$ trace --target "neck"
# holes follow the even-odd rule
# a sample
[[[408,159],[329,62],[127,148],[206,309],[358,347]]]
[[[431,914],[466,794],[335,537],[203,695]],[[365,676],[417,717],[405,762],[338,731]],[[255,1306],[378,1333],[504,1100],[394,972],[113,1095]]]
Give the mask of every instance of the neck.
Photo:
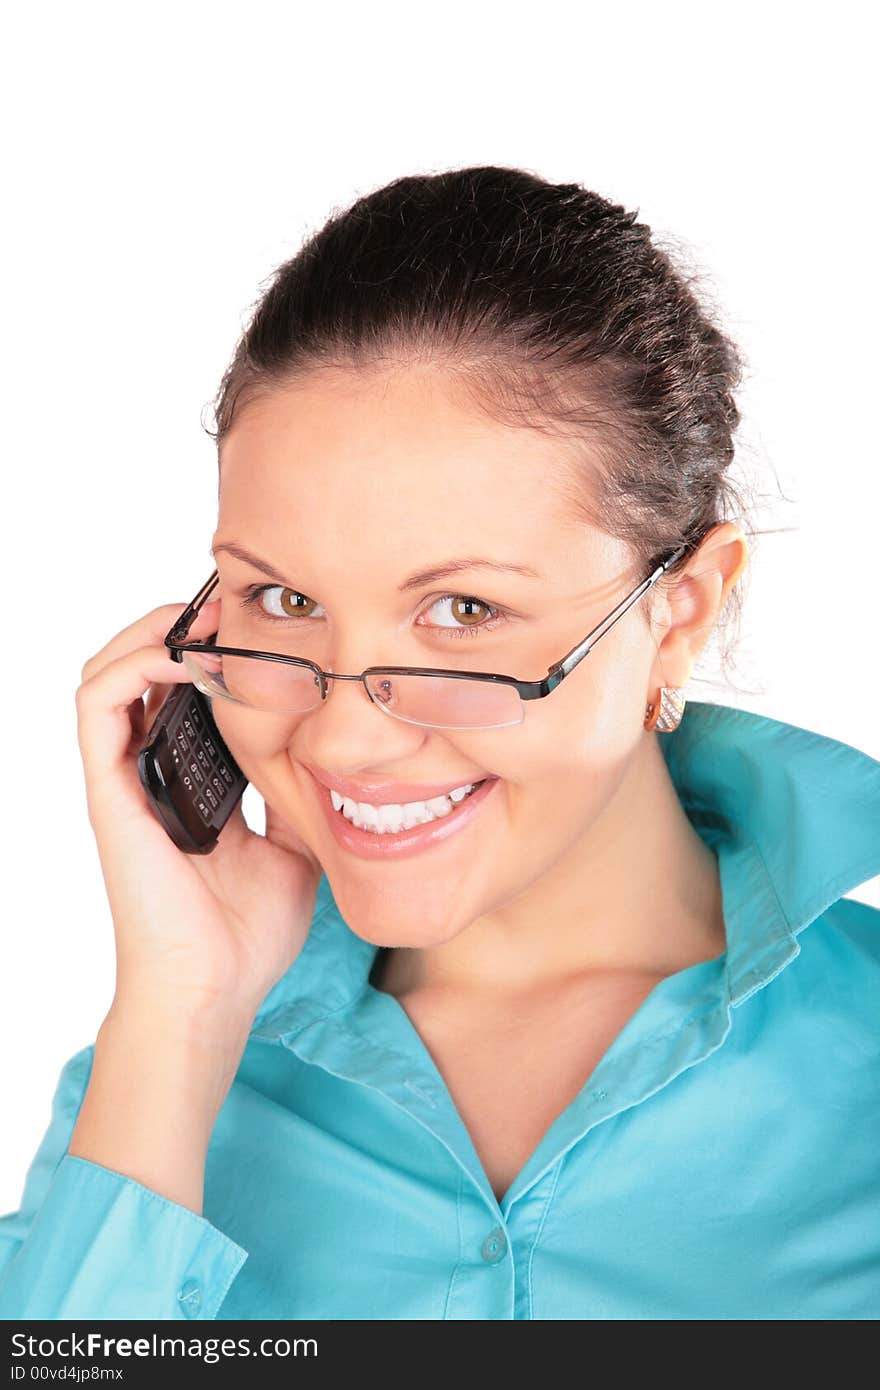
[[[437,947],[381,950],[374,969],[374,985],[396,996],[433,986],[464,990],[531,991],[589,973],[626,972],[662,977],[721,954],[727,948],[718,861],[686,817],[655,734],[646,737],[602,815],[553,867],[516,896]]]

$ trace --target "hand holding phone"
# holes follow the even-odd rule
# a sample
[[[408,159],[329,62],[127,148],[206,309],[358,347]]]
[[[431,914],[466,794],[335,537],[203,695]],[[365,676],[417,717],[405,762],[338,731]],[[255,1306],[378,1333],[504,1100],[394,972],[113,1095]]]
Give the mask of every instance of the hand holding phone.
[[[193,684],[180,684],[164,695],[165,687],[154,687],[148,696],[145,717],[149,732],[138,753],[138,771],[150,806],[178,848],[188,853],[212,853],[218,841],[219,833],[238,804],[248,783],[225,743],[213,719],[210,702]],[[151,705],[154,709],[157,689],[163,698],[153,719],[149,720]]]
[[[114,923],[117,958],[115,1013],[135,999],[142,1015],[145,1001],[156,1010],[210,1011],[238,1026],[241,1017],[251,1014],[302,949],[312,918],[322,866],[300,837],[267,806],[265,836],[248,828],[239,801],[246,782],[214,726],[207,700],[197,702],[186,666],[172,661],[163,638],[185,605],[164,605],[125,628],[85,664],[76,697],[79,741],[85,776],[88,808]],[[182,752],[206,753],[215,774],[222,762],[233,780],[227,799],[219,798],[216,816],[206,817],[197,800],[188,806],[181,798],[187,760],[174,761],[172,745]],[[220,600],[207,603],[192,627],[193,640],[205,640],[217,627]],[[189,739],[191,725],[193,741],[185,751],[177,737],[181,728]],[[163,778],[152,793],[147,790],[152,774]],[[197,819],[187,821],[194,806]]]

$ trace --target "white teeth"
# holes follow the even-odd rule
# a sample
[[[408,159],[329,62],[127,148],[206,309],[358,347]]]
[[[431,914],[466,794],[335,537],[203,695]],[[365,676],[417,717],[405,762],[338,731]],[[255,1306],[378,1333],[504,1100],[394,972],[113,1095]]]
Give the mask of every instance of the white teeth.
[[[424,801],[376,806],[368,803],[359,803],[330,789],[331,803],[336,811],[340,811],[351,822],[360,828],[377,833],[396,833],[447,815],[474,789],[475,784],[466,784],[446,794]]]
[[[377,808],[379,831],[385,833],[398,833],[404,826],[404,816],[401,806],[392,804]]]
[[[356,815],[357,819],[365,828],[374,830],[378,828],[378,813],[376,808],[367,803],[356,803]]]

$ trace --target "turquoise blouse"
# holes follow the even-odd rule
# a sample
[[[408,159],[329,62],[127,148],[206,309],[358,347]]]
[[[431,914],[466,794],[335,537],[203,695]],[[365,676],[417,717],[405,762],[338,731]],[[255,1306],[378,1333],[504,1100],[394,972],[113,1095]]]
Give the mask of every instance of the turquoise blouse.
[[[61,1071],[47,1130],[28,1170],[18,1211],[0,1217],[0,1317],[7,1319],[875,1319],[880,1303],[880,910],[842,896],[880,873],[880,762],[844,742],[732,707],[690,700],[678,730],[658,737],[687,816],[719,860],[727,938],[725,953],[662,979],[630,1018],[571,1104],[555,1119],[499,1203],[437,1067],[398,1000],[367,982],[377,948],[349,930],[323,877],[311,929],[301,954],[264,999],[214,1131],[207,1159],[203,1216],[169,1200],[122,1174],[66,1152],[93,1060],[93,1044],[71,1056]]]

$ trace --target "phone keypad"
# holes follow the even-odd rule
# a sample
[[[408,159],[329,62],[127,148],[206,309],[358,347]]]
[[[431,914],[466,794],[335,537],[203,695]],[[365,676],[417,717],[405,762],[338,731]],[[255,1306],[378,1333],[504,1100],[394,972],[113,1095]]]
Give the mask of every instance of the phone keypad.
[[[170,737],[169,746],[172,763],[182,785],[202,819],[209,825],[234,784],[235,778],[215,740],[207,730],[205,718],[197,705],[190,705],[183,713],[178,726]]]
[[[191,759],[188,764],[188,769],[192,776],[194,782],[197,787],[203,786],[205,782],[205,776],[198,764],[197,760]]]

